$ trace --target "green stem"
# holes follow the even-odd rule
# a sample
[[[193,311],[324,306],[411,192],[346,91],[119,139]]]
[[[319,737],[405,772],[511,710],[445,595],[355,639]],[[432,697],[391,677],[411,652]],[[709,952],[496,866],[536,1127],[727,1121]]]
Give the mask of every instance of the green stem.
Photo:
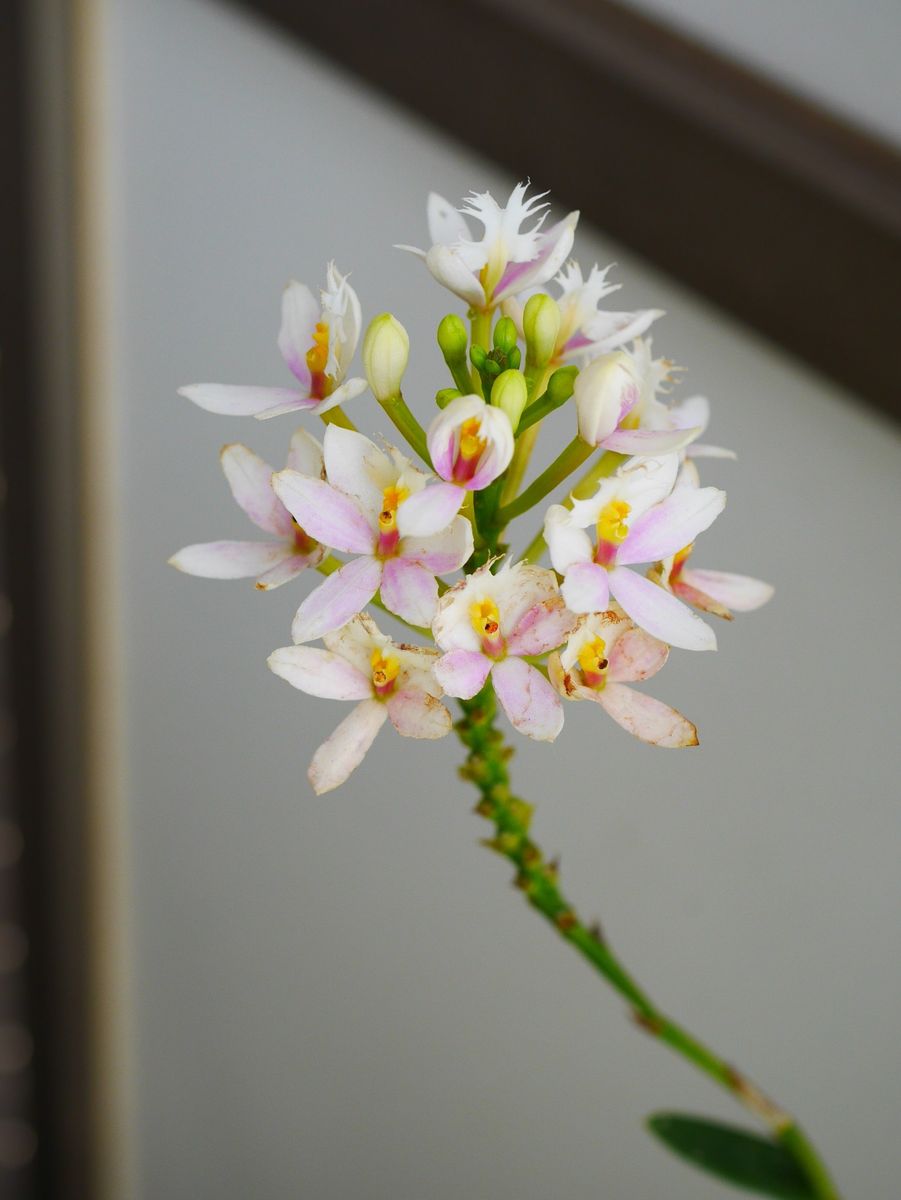
[[[542,422],[538,421],[526,427],[517,439],[512,460],[505,473],[503,490],[501,499],[503,505],[512,501],[519,491],[528,468]],[[548,368],[538,369],[526,367],[526,375],[528,386],[528,398],[529,402],[544,391],[552,371]]]
[[[398,394],[385,400],[379,400],[382,408],[408,443],[424,462],[431,468],[432,464],[427,444],[426,433],[404,400],[402,394]]]
[[[794,1118],[730,1064],[662,1012],[621,963],[597,927],[586,926],[559,887],[559,865],[549,861],[528,834],[534,808],[512,793],[507,764],[512,754],[495,725],[497,705],[490,681],[474,699],[459,701],[464,715],[455,728],[469,752],[461,774],[475,785],[482,795],[475,812],[494,823],[496,835],[486,844],[514,864],[517,884],[533,907],[596,969],[628,1004],[635,1022],[715,1081],[763,1122],[804,1171],[816,1200],[841,1200],[820,1156]]]
[[[357,428],[353,421],[345,414],[340,406],[336,407],[320,414],[322,420],[325,425],[333,424],[355,432]]]
[[[539,503],[587,459],[594,451],[594,447],[585,442],[577,435],[548,467],[512,502],[501,507],[496,516],[497,523],[501,529],[517,516]],[[537,425],[531,428],[537,430]]]
[[[479,346],[487,352],[491,347],[492,309],[470,309],[471,327],[471,346]],[[482,383],[478,370],[473,366],[471,370],[471,385],[468,390],[479,395],[483,395]]]

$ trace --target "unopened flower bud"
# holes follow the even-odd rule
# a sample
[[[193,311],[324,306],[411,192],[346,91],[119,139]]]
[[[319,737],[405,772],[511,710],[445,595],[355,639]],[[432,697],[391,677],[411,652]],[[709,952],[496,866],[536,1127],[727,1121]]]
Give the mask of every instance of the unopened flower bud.
[[[523,310],[523,328],[526,341],[526,353],[527,363],[531,366],[541,368],[547,365],[554,355],[561,322],[560,310],[556,301],[547,294],[539,293],[530,297]]]
[[[640,392],[632,359],[626,352],[618,351],[601,357],[590,363],[575,379],[574,393],[577,410],[579,434],[586,443],[597,446],[617,428],[639,400]]]
[[[436,403],[439,408],[445,408],[453,400],[457,398],[462,394],[458,388],[445,388],[439,390],[436,394]]]
[[[523,374],[515,370],[506,370],[494,382],[491,393],[491,406],[501,408],[508,415],[514,434],[517,429],[521,415],[526,405],[528,396],[528,388]]]
[[[373,319],[368,328],[363,342],[362,355],[365,373],[371,389],[380,403],[400,394],[402,378],[408,364],[409,352],[409,340],[407,332],[401,323],[390,313],[383,313]]]
[[[502,351],[505,355],[509,355],[517,345],[517,332],[515,324],[510,317],[504,316],[498,321],[493,334],[493,342],[495,349]]]
[[[465,361],[468,337],[466,328],[461,318],[455,314],[448,314],[441,321],[438,327],[437,334],[438,344],[446,361],[450,364],[461,360]]]

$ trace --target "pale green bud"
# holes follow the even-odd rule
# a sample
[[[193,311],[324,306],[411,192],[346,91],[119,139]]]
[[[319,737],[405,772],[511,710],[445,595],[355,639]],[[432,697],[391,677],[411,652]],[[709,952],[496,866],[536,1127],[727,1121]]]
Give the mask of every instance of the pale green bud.
[[[457,362],[461,359],[465,362],[468,339],[466,327],[460,317],[455,314],[449,314],[440,321],[437,332],[437,341],[444,357],[448,364]]]
[[[528,395],[527,383],[522,373],[515,370],[509,369],[500,374],[494,381],[491,391],[491,406],[500,408],[507,414],[514,432],[516,431],[523,411],[526,406]]]
[[[368,328],[363,342],[362,357],[366,378],[376,398],[382,402],[400,394],[402,379],[408,363],[409,353],[409,337],[403,325],[390,313],[383,313],[373,319]]]
[[[460,390],[456,388],[446,388],[439,390],[436,394],[436,403],[438,407],[443,409],[453,400],[459,398],[462,394]]]
[[[527,363],[531,366],[542,368],[550,361],[554,354],[560,329],[561,317],[559,306],[553,298],[543,292],[531,296],[523,310],[523,328],[526,341],[526,351]]]

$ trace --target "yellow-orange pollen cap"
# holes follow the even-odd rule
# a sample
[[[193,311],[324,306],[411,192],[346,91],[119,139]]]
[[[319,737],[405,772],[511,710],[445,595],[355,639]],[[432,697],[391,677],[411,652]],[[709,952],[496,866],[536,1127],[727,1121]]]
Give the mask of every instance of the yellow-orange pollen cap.
[[[400,662],[395,658],[383,655],[380,649],[375,649],[371,657],[371,677],[376,693],[380,696],[388,695],[393,691],[400,669]]]
[[[606,685],[606,675],[609,664],[606,655],[606,644],[603,638],[597,637],[591,641],[584,644],[578,652],[578,659],[585,685],[599,691]]]
[[[481,426],[479,418],[474,417],[465,421],[461,427],[460,434],[460,456],[467,460],[475,459],[481,456],[487,444],[487,440],[480,436]]]
[[[473,628],[479,637],[482,645],[483,652],[494,657],[503,651],[503,638],[500,632],[499,611],[493,600],[486,598],[475,602],[470,607],[470,620]]]
[[[627,538],[629,531],[627,520],[631,512],[631,506],[623,500],[611,500],[600,512],[597,522],[597,532],[598,540],[618,546],[622,544]]]

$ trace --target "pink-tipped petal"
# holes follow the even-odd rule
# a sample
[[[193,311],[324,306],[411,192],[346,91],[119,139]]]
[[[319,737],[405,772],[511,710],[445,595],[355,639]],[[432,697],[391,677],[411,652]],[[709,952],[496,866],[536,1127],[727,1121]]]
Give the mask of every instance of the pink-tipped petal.
[[[538,255],[528,261],[509,264],[493,293],[493,300],[495,304],[507,297],[541,285],[552,278],[563,265],[573,245],[575,228],[580,214],[575,210],[540,236]]]
[[[404,538],[399,545],[399,556],[418,563],[435,575],[444,575],[460,569],[473,553],[473,540],[472,527],[468,519],[462,516],[455,518],[447,529],[426,538]]]
[[[325,548],[317,545],[311,552],[302,554],[292,554],[259,576],[255,585],[258,590],[265,591],[273,590],[294,579],[302,572],[310,567],[315,567],[322,561],[326,553]]]
[[[608,681],[613,682],[635,682],[647,679],[655,675],[664,666],[669,653],[669,646],[638,627],[628,629],[615,640],[609,656]]]
[[[574,613],[592,613],[607,610],[609,603],[608,571],[596,563],[580,563],[576,562],[566,573],[561,589],[567,608]]]
[[[361,702],[339,725],[332,734],[315,752],[308,771],[308,778],[317,796],[341,786],[362,761],[387,717],[387,710],[385,704],[373,699],[368,699]]]
[[[305,356],[313,347],[313,335],[316,324],[320,318],[320,305],[307,286],[292,280],[283,292],[282,303],[281,326],[278,339],[279,349],[288,367],[305,388],[309,389],[310,373]]]
[[[559,646],[573,630],[577,619],[571,611],[566,608],[562,598],[554,598],[533,606],[520,618],[507,642],[507,650],[512,655],[532,656],[542,654]]]
[[[737,612],[747,612],[755,610],[770,600],[775,592],[773,586],[760,580],[738,574],[703,569],[683,568],[682,581],[691,587],[705,594],[724,607]]]
[[[670,453],[683,448],[701,431],[699,427],[692,429],[656,430],[648,429],[620,429],[606,436],[600,444],[607,450],[629,455],[660,455]]]
[[[665,748],[680,748],[698,745],[697,728],[676,710],[654,698],[618,683],[609,683],[602,691],[596,694],[598,701],[608,714],[625,730],[646,743]]]
[[[457,514],[465,494],[464,490],[450,483],[434,483],[412,494],[401,503],[397,511],[397,527],[401,536],[428,537],[446,529]]]
[[[222,449],[220,456],[223,471],[236,501],[253,523],[267,532],[290,537],[293,533],[292,518],[273,490],[272,481],[273,469],[260,457],[241,444],[231,444]]]
[[[296,645],[275,650],[267,660],[269,668],[278,676],[296,688],[310,695],[322,698],[349,701],[372,697],[373,687],[370,679],[344,658],[330,651],[303,645]]]
[[[450,651],[437,660],[434,668],[435,676],[446,694],[463,699],[469,699],[476,695],[484,685],[492,666],[492,661],[479,652],[459,649]]]
[[[512,657],[496,663],[492,677],[494,688],[500,703],[509,720],[518,731],[533,739],[547,741],[555,740],[563,726],[564,715],[561,700],[547,679],[534,667],[518,658]]]
[[[388,609],[409,623],[424,628],[428,628],[435,614],[438,597],[437,583],[433,574],[419,564],[403,558],[394,558],[386,561],[381,582],[381,599]]]
[[[342,626],[369,603],[379,586],[383,566],[377,559],[365,557],[351,561],[326,578],[324,582],[305,599],[296,612],[292,626],[292,638],[295,643],[312,641]]]
[[[308,477],[291,470],[286,470],[273,475],[273,486],[278,497],[305,532],[321,543],[342,552],[356,554],[372,554],[378,541],[375,532],[355,501],[323,480]]]
[[[697,488],[679,487],[669,497],[653,507],[636,520],[617,556],[617,562],[624,565],[662,560],[690,544],[699,534],[710,526],[723,509],[726,501],[726,492],[713,487]]]
[[[220,541],[187,546],[171,557],[168,562],[180,571],[195,576],[213,579],[234,579],[258,576],[275,567],[291,553],[291,546],[285,542]]]
[[[422,739],[435,739],[445,736],[452,729],[452,720],[449,710],[437,698],[413,686],[394,693],[387,702],[389,716],[397,732],[403,736]]]
[[[204,410],[221,415],[234,416],[256,416],[277,415],[290,411],[312,409],[317,402],[295,389],[213,384],[197,384],[178,389],[178,394],[187,398]]]
[[[610,590],[621,606],[634,622],[656,637],[672,646],[695,651],[716,650],[716,636],[711,628],[679,600],[661,587],[623,567],[618,567],[609,573]]]

